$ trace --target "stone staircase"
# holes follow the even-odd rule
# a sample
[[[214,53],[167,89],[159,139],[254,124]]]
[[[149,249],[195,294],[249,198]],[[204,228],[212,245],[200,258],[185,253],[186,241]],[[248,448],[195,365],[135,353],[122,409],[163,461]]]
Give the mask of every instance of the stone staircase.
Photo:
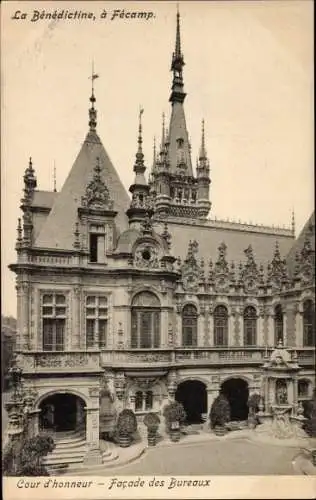
[[[60,473],[71,465],[78,465],[82,463],[87,450],[87,446],[84,432],[67,431],[65,432],[59,432],[50,434],[54,441],[55,445],[55,449],[44,458],[43,463],[51,474],[56,473]]]
[[[75,470],[79,472],[81,467],[85,467],[85,459],[88,449],[84,431],[69,431],[49,434],[54,439],[55,449],[44,458],[43,462],[51,475],[58,475],[70,470]],[[100,441],[100,448],[101,454],[100,461],[100,465],[116,461],[119,456],[116,446],[112,443]]]

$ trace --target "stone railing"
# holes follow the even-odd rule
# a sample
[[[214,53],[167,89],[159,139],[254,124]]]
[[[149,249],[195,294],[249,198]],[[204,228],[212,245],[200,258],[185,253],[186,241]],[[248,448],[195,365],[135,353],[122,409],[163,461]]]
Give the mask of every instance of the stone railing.
[[[315,348],[311,347],[306,347],[304,348],[297,348],[296,350],[298,358],[298,364],[301,366],[314,366],[315,368],[316,359]]]
[[[24,373],[52,373],[56,372],[61,373],[77,373],[96,372],[100,371],[100,355],[99,351],[95,351],[83,352],[85,351],[49,352],[30,351],[21,353],[19,365],[22,369]]]
[[[190,365],[217,364],[221,365],[226,364],[252,364],[259,365],[263,363],[264,349],[260,348],[213,348],[187,348],[165,349],[138,349],[116,350],[101,351],[101,365],[123,366],[134,365],[147,366],[153,365],[156,366],[179,366],[180,364],[185,366]]]
[[[29,258],[29,262],[33,264],[45,265],[64,266],[68,266],[73,264],[73,256],[71,255],[30,255]]]

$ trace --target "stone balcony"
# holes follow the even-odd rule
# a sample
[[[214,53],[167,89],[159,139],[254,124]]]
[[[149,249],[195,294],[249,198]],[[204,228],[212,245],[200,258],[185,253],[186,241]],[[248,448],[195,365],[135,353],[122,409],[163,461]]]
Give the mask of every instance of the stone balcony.
[[[100,372],[100,351],[57,351],[53,352],[49,351],[25,351],[19,355],[19,365],[22,369],[24,374],[32,374],[36,373],[41,374],[50,373],[48,374],[61,373],[72,373],[76,374],[91,373],[91,374]]]
[[[206,347],[186,348],[135,349],[107,349],[99,351],[57,351],[53,352],[33,351],[25,351],[19,355],[19,365],[22,369],[24,374],[52,374],[56,373],[93,374],[99,373],[104,368],[110,367],[117,368],[169,368],[203,366],[219,366],[246,366],[259,368],[263,364],[266,349],[262,347]],[[311,348],[297,348],[298,362],[302,368],[315,368],[315,350]],[[266,353],[271,354],[273,349],[269,348]]]
[[[263,364],[266,350],[261,347],[250,347],[246,348],[240,347],[206,347],[202,348],[151,349],[102,350],[100,354],[102,367],[111,366],[115,368],[126,368],[131,367],[135,368],[148,367],[162,368],[196,366],[223,366],[227,365],[232,366],[242,366],[244,365],[258,367]],[[297,350],[299,364],[303,367],[315,365],[313,348],[302,348]],[[267,351],[269,355],[273,350],[270,348]]]

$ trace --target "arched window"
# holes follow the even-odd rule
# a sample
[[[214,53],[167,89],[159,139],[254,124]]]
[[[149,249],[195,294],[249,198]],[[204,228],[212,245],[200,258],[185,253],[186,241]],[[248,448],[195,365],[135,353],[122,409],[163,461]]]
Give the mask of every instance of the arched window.
[[[244,343],[245,346],[255,346],[257,341],[257,317],[256,310],[253,306],[249,306],[245,308],[243,316]]]
[[[280,304],[275,307],[274,314],[274,325],[275,341],[275,345],[277,345],[280,340],[284,343],[283,328],[283,314],[282,307]]]
[[[160,346],[160,303],[158,298],[152,292],[141,292],[135,296],[132,303],[131,318],[131,348],[156,348]]]
[[[195,306],[190,304],[184,306],[182,313],[182,340],[183,346],[197,346],[197,310]]]
[[[315,343],[315,314],[314,305],[312,300],[306,300],[303,305],[303,346],[309,347],[313,347]]]
[[[228,315],[227,308],[221,305],[216,307],[214,313],[214,346],[228,346]]]

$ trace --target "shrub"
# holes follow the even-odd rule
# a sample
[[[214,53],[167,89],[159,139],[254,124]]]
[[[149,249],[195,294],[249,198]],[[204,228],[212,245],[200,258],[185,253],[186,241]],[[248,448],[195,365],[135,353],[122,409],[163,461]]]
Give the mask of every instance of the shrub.
[[[307,417],[308,419],[305,424],[304,427],[307,434],[312,437],[316,437],[316,393],[314,392],[313,398],[309,402],[307,410]]]
[[[182,404],[176,401],[174,401],[165,406],[164,410],[163,411],[163,415],[165,418],[168,429],[170,430],[171,424],[171,423],[178,422],[179,422],[179,424],[185,423],[184,422],[186,418],[186,414],[185,412]]]
[[[130,435],[136,432],[137,428],[137,420],[135,415],[133,411],[129,409],[125,409],[118,415],[117,426],[117,431],[119,435]]]
[[[52,452],[55,446],[53,439],[49,436],[43,436],[39,435],[34,437],[14,443],[10,442],[4,451],[3,464],[3,471],[5,475],[12,476],[45,476],[49,475],[48,472],[42,462],[42,459],[50,452]]]
[[[153,430],[157,430],[159,426],[160,420],[159,416],[155,413],[151,412],[147,414],[146,414],[143,421],[145,426],[148,428],[148,431]]]
[[[224,427],[224,425],[230,421],[230,406],[228,401],[226,397],[222,394],[218,395],[212,405],[210,413],[210,420],[211,428],[220,427]]]

